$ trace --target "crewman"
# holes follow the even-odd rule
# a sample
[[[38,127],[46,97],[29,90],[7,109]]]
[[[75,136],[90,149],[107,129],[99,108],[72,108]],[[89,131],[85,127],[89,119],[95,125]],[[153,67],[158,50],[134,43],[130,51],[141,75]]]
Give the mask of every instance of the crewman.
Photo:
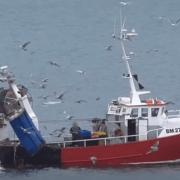
[[[74,122],[71,128],[70,127],[70,132],[72,135],[72,140],[77,140],[81,139],[80,132],[81,128],[79,126],[77,122]]]

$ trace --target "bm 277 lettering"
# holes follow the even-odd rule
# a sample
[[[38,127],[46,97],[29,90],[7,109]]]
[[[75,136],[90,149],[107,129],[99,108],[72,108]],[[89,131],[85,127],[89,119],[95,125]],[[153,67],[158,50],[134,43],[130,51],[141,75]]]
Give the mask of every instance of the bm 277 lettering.
[[[180,132],[180,128],[173,128],[169,129],[166,129],[166,133],[176,133]]]

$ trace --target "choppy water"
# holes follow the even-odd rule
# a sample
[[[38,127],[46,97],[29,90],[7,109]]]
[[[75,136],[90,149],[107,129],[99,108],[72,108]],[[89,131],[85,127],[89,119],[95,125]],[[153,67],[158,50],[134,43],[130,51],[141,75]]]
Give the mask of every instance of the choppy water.
[[[0,0],[0,65],[7,64],[16,76],[17,81],[27,86],[34,99],[33,107],[40,120],[42,131],[45,134],[58,126],[60,127],[65,124],[71,124],[71,121],[64,120],[66,115],[63,112],[65,111],[77,118],[104,117],[108,102],[112,99],[124,95],[128,95],[128,83],[120,77],[125,71],[124,64],[120,62],[121,53],[119,43],[111,38],[113,31],[114,17],[119,18],[119,0],[23,0],[9,1]],[[128,27],[135,27],[139,35],[134,42],[131,43],[131,50],[135,51],[136,57],[133,62],[133,68],[140,76],[142,82],[155,96],[175,102],[174,108],[180,107],[180,78],[179,74],[180,60],[179,41],[180,25],[175,26],[171,26],[167,20],[162,20],[157,17],[164,16],[176,21],[180,16],[180,0],[132,0],[126,11]],[[179,174],[180,166],[166,166],[143,168],[103,169],[54,169],[50,168],[46,169],[26,170],[0,170],[0,178],[5,179],[52,179],[78,179],[82,178],[91,179],[97,178],[107,179],[111,178],[115,179],[119,178],[128,179],[150,179],[154,178],[165,179],[179,179]],[[55,100],[53,95],[55,91],[57,92],[66,91],[64,98],[64,103],[47,106],[43,105],[44,100],[39,96],[52,95],[47,99],[51,101]],[[39,88],[38,85],[32,85],[31,81],[35,81],[40,82],[43,78],[48,78],[47,88],[43,89]],[[28,41],[32,41],[27,47],[28,51],[24,51],[18,46]],[[48,61],[55,61],[62,66],[60,68],[49,65]],[[74,102],[80,99],[86,100],[88,102],[79,104]],[[76,72],[78,70],[85,70],[86,74],[83,76]],[[105,47],[112,44],[112,51],[106,51]],[[95,98],[100,97],[98,101]]]
[[[66,169],[54,169],[50,168],[35,170],[5,170],[1,172],[0,173],[0,178],[5,179],[3,180],[16,179],[20,179],[24,180],[35,179],[39,180],[44,179],[44,180],[53,179],[84,179],[88,180],[95,179],[101,179],[105,180],[112,179],[121,179],[125,180],[134,179],[134,178],[139,180],[150,179],[160,179],[167,180],[172,179],[177,180],[179,179],[179,175],[180,167],[174,166],[165,166],[167,167],[162,166],[164,167],[148,168],[132,168],[110,169],[72,169],[74,168]]]

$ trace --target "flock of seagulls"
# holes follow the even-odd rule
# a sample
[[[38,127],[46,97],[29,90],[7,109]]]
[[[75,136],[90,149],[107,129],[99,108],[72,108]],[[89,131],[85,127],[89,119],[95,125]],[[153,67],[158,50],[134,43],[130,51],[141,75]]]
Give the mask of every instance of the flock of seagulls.
[[[173,20],[167,17],[163,16],[161,16],[157,17],[158,20],[162,22],[166,22],[170,24],[171,26],[175,26],[179,25],[180,21],[180,18],[176,19],[178,20]]]
[[[39,97],[43,99],[43,100],[47,100],[41,104],[46,105],[53,105],[60,104],[64,102],[64,97],[67,92],[68,91],[62,91],[58,93],[56,92],[52,95],[43,95]],[[170,25],[174,27],[179,25],[180,23],[180,18],[173,20],[167,17],[163,16],[158,16],[157,19],[162,22],[166,22],[170,24]],[[31,84],[42,89],[46,89],[49,79],[46,77],[38,81],[31,81]],[[115,18],[114,18],[113,32],[112,37],[114,39],[121,39],[121,31],[117,32],[119,33],[118,37],[116,34],[117,19]],[[64,128],[54,130],[54,131],[49,134],[51,135],[61,137],[61,136],[64,132],[66,128],[62,127]],[[31,41],[26,41],[28,42],[25,42],[19,46],[23,51],[27,51],[31,43]],[[132,36],[136,36],[137,34],[133,28],[132,31],[128,32],[126,32],[127,37],[122,37],[125,38],[130,41]],[[50,60],[51,61],[47,61],[48,64],[54,67],[61,68],[61,66],[58,62]],[[65,117],[65,119],[70,120],[71,120],[75,117],[65,111],[63,113]],[[79,69],[75,71],[84,77],[86,75],[86,71],[81,69]],[[88,101],[84,99],[80,99],[73,102],[79,104],[88,103]],[[120,4],[122,7],[127,6],[131,4],[130,2],[121,1]],[[112,51],[113,46],[111,45],[109,45],[105,47],[105,50],[110,51]],[[125,31],[127,30],[124,28],[125,24],[125,18],[123,22],[121,22],[121,29]],[[156,49],[152,49],[147,52],[158,52],[158,50]],[[98,97],[95,97],[97,98],[94,100],[98,101],[102,98]],[[22,128],[22,129],[24,132],[29,133],[27,130]],[[133,55],[134,55],[133,51],[128,54]],[[48,100],[53,96],[54,100]]]
[[[112,37],[113,39],[117,39],[121,40],[122,38],[128,40],[132,41],[132,37],[136,36],[138,35],[135,30],[134,28],[129,32],[128,33],[126,28],[124,28],[125,24],[126,18],[122,19],[121,14],[122,16],[122,10],[120,10],[120,28],[120,29],[117,34],[116,30],[117,32],[116,28],[119,27],[119,25],[117,25],[117,19],[115,16],[114,21]],[[159,16],[155,18],[160,22],[166,23],[173,27],[175,27],[179,25],[180,23],[180,18],[174,19],[168,18],[170,17],[163,16]],[[120,6],[120,7],[124,7],[130,5],[131,3],[132,2],[125,1],[121,1],[119,2]],[[105,47],[105,50],[110,51],[111,51],[113,46],[111,45],[109,45]],[[155,49],[151,49],[146,52],[148,53],[153,52],[157,52],[160,50]],[[125,36],[125,37],[123,36],[124,34]],[[124,32],[126,33],[123,33]]]

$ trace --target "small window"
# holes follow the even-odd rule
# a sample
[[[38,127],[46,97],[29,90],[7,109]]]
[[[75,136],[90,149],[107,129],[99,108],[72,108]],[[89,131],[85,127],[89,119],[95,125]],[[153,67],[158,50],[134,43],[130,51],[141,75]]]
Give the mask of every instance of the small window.
[[[130,115],[132,117],[138,117],[138,108],[133,108]]]
[[[123,108],[122,112],[125,113],[126,112],[126,108]]]
[[[141,116],[144,117],[148,117],[148,108],[142,108],[141,111]]]
[[[153,117],[157,117],[159,110],[159,108],[152,108],[151,111],[151,116]]]
[[[116,111],[117,108],[113,106],[111,108],[110,106],[110,111]]]
[[[120,113],[121,112],[121,108],[118,108],[116,111],[116,113]]]

